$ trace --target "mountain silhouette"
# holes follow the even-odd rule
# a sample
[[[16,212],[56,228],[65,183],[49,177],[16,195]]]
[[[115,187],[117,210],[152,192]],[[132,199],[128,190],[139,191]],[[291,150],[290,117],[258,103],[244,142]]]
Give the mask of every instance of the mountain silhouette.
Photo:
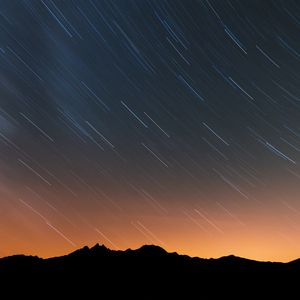
[[[151,245],[145,245],[135,250],[115,251],[97,243],[94,247],[84,247],[64,256],[45,259],[34,256],[16,255],[0,259],[0,284],[2,291],[9,287],[10,295],[22,292],[22,296],[29,295],[34,298],[34,294],[41,290],[43,294],[36,294],[37,298],[43,299],[42,295],[53,296],[57,300],[68,294],[67,300],[84,294],[83,299],[90,297],[94,299],[273,299],[299,299],[298,281],[300,277],[300,259],[288,263],[270,262],[260,262],[231,255],[215,259],[206,259],[173,253],[169,253],[159,246]]]

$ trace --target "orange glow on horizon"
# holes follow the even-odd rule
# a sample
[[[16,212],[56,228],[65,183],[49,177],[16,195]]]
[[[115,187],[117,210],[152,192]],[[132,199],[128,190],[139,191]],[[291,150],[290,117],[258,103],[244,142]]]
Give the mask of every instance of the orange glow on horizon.
[[[251,206],[241,205],[241,200],[236,200],[224,194],[212,197],[211,206],[198,205],[197,199],[190,199],[189,205],[183,207],[179,205],[180,201],[174,198],[174,205],[156,207],[138,198],[131,198],[126,202],[132,205],[125,208],[121,206],[120,201],[84,211],[80,205],[64,214],[64,208],[49,207],[46,202],[38,201],[25,196],[21,199],[12,198],[17,208],[11,209],[9,214],[1,214],[0,242],[2,246],[0,252],[1,257],[16,254],[38,255],[43,258],[64,255],[84,246],[92,246],[97,243],[104,244],[111,249],[136,249],[145,244],[156,244],[171,252],[206,258],[216,258],[232,254],[237,256],[264,261],[278,261],[287,262],[300,257],[299,225],[299,214],[296,206],[297,190],[287,192],[289,202],[282,197],[282,193],[264,194],[260,196],[273,201],[272,212],[268,208],[268,204],[255,199],[251,200],[256,204]],[[116,213],[116,205],[120,207]],[[66,197],[64,203],[69,201]]]

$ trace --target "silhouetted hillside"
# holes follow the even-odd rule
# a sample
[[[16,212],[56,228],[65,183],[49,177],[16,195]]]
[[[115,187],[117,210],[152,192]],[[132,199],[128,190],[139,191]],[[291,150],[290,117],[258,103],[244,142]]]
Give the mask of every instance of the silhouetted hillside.
[[[45,299],[41,295],[54,296],[58,299],[62,298],[64,294],[69,296],[66,299],[84,294],[83,299],[93,295],[93,299],[273,299],[299,299],[297,286],[300,275],[300,261],[296,260],[288,263],[259,262],[238,257],[230,256],[214,259],[193,258],[175,253],[169,253],[157,246],[143,246],[136,250],[114,251],[98,244],[91,248],[85,247],[65,256],[46,259],[30,256],[18,255],[0,259],[0,277],[1,289],[12,285],[16,287],[9,293],[19,293],[37,296],[37,291],[41,290],[40,299]]]

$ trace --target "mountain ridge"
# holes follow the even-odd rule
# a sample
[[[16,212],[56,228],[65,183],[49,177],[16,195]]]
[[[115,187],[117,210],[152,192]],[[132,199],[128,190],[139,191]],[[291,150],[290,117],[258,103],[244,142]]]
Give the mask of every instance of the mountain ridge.
[[[268,299],[280,297],[286,299],[298,292],[298,279],[300,275],[300,260],[295,260],[287,263],[275,262],[262,262],[230,255],[214,259],[208,259],[179,254],[175,252],[168,252],[164,249],[155,245],[144,245],[138,249],[112,250],[103,245],[97,244],[92,247],[85,246],[66,255],[44,259],[36,256],[15,255],[0,259],[0,286],[5,288],[10,285],[17,286],[26,285],[22,292],[28,291],[28,285],[41,288],[48,293],[54,292],[53,297],[57,297],[57,293],[66,293],[69,299],[71,293],[77,299],[79,293],[83,293],[83,299],[87,299],[87,294],[92,297],[101,291],[101,296],[94,299],[194,299],[194,295],[201,293],[199,299],[251,299]],[[15,288],[9,290],[10,293],[19,291]],[[32,289],[30,295],[32,299]]]
[[[284,262],[279,261],[261,260],[257,260],[232,254],[222,256],[215,258],[205,258],[197,256],[192,256],[185,254],[180,254],[176,252],[169,252],[160,246],[153,244],[145,244],[139,247],[134,249],[130,248],[123,250],[113,250],[108,247],[104,244],[95,243],[95,245],[90,247],[86,245],[71,252],[62,255],[44,258],[37,255],[16,254],[10,255],[4,257],[0,257],[0,265],[2,260],[4,260],[15,257],[22,257],[37,258],[41,260],[48,260],[65,257],[70,255],[74,255],[77,253],[82,253],[87,252],[85,253],[96,251],[100,249],[103,251],[107,251],[120,253],[121,252],[139,252],[144,250],[145,248],[148,253],[149,248],[157,252],[160,251],[166,254],[175,254],[179,256],[186,257],[193,259],[208,260],[230,260],[234,259],[239,260],[250,261],[260,263],[276,263],[281,264],[300,263],[300,258],[297,258],[290,261]],[[149,253],[153,253],[153,251],[149,251]]]

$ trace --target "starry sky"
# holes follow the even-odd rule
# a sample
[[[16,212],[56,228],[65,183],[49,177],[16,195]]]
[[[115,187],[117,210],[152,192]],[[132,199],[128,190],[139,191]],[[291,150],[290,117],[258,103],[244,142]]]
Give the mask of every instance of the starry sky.
[[[171,0],[98,0],[67,1],[41,0],[5,0],[0,3],[0,250],[0,256],[22,253],[46,257],[68,253],[84,245],[92,245],[98,242],[112,249],[136,248],[144,244],[158,244],[167,250],[201,257],[218,257],[232,253],[253,259],[287,261],[300,256],[300,168],[300,6],[298,1]]]

